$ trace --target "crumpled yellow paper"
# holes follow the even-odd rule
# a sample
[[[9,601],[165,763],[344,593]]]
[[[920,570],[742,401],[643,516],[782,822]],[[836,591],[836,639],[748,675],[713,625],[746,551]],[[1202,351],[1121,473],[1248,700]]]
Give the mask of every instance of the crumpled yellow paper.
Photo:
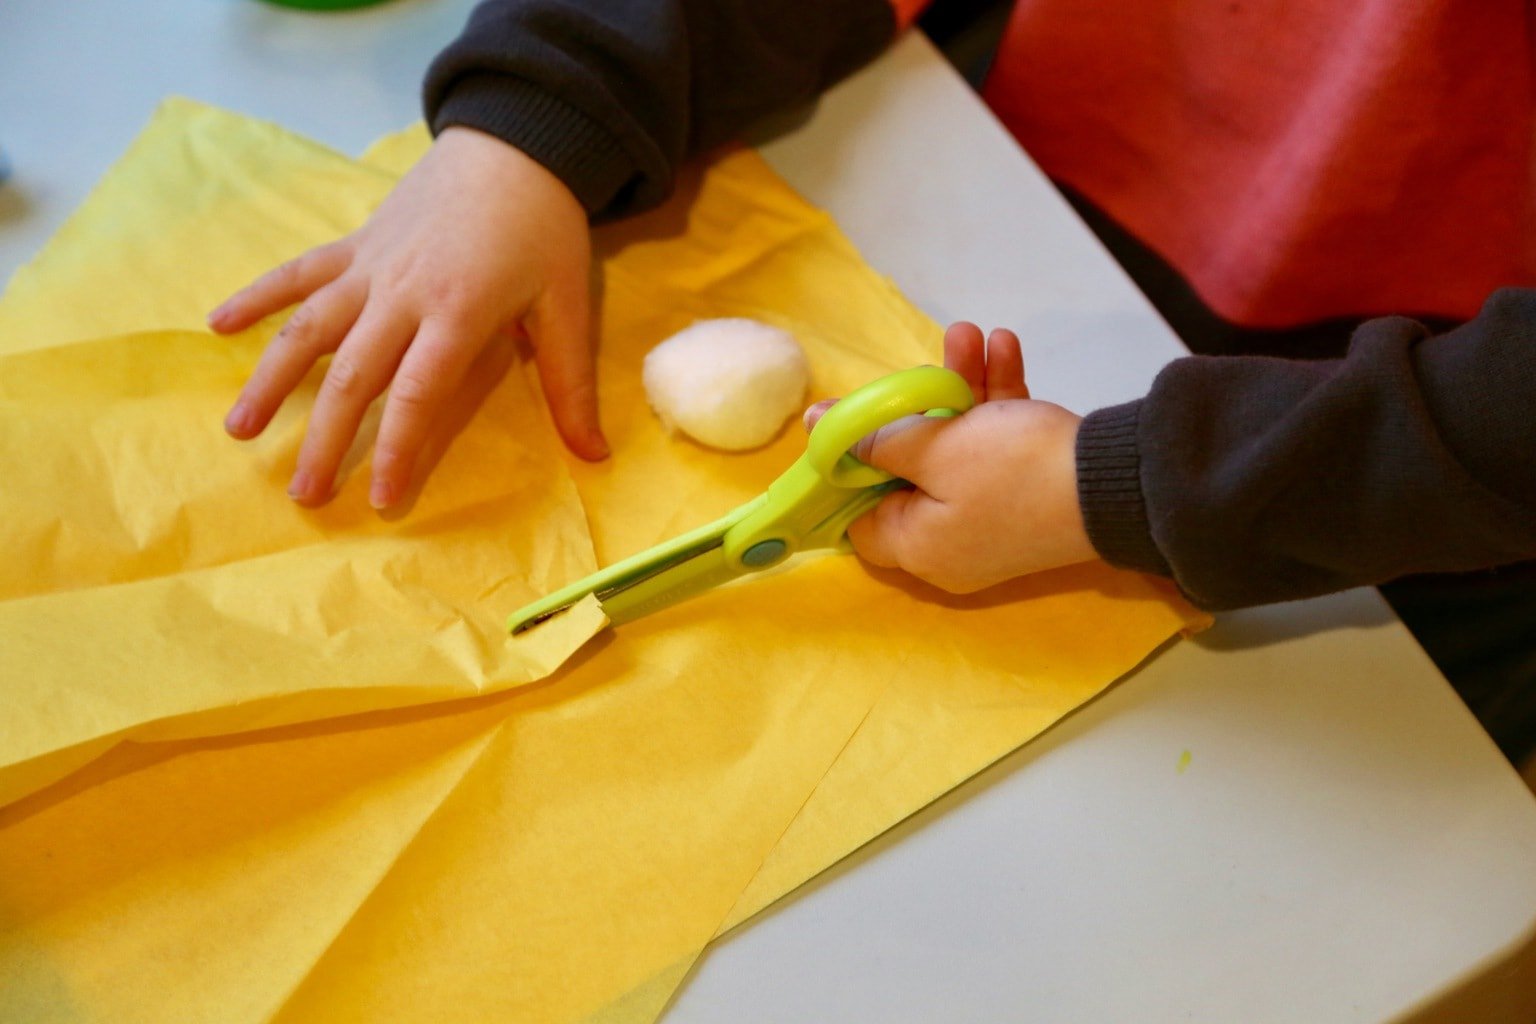
[[[381,520],[355,485],[318,513],[300,509],[284,495],[318,374],[285,407],[266,436],[242,449],[222,433],[220,418],[252,368],[273,323],[228,342],[203,332],[157,329],[194,322],[209,290],[257,273],[276,255],[326,240],[338,226],[291,200],[332,187],[338,201],[315,206],[361,218],[382,193],[376,175],[271,127],[252,124],[247,148],[215,146],[183,161],[165,155],[208,136],[199,126],[223,117],[210,109],[178,104],[161,119],[0,301],[0,429],[0,544],[7,566],[0,578],[0,667],[7,713],[0,717],[0,804],[64,774],[116,742],[208,734],[487,692],[545,677],[603,623],[594,608],[516,645],[506,643],[502,612],[596,568],[583,510],[537,399],[503,345],[486,354],[465,397],[481,399],[482,414],[446,424],[428,453],[439,472],[402,520]],[[120,328],[144,331],[132,337],[94,337]],[[253,225],[264,225],[258,244],[245,244]],[[355,173],[358,186],[334,187]]]
[[[542,683],[490,695],[215,736],[130,742],[0,811],[0,1019],[80,1021],[653,1021],[708,941],[1056,721],[1200,617],[1152,581],[1089,564],[958,599],[833,555],[731,586],[598,637]],[[707,520],[762,489],[804,446],[793,430],[756,453],[727,457],[665,436],[640,397],[638,360],[649,345],[698,316],[752,315],[790,327],[808,347],[818,397],[936,355],[938,330],[862,263],[828,218],[796,197],[750,152],[734,152],[686,183],[667,207],[602,235],[601,390],[614,459],[592,467],[567,461],[603,563]],[[392,138],[358,164],[235,115],[181,102],[169,105],[75,219],[0,301],[0,337],[19,323],[33,362],[0,370],[26,392],[73,351],[231,344],[170,332],[61,346],[59,342],[190,325],[238,279],[231,264],[199,269],[203,246],[242,244],[227,224],[258,232],[256,262],[280,259],[356,221],[426,144],[419,130]],[[450,445],[413,513],[395,522],[350,525],[401,554],[431,544],[417,518],[437,493],[455,494],[482,470]],[[250,466],[280,467],[292,450],[252,451],[231,443],[196,453],[198,474],[216,460],[251,502],[282,487]],[[97,264],[124,266],[137,250],[145,267],[181,267],[177,282],[123,281]],[[459,684],[463,666],[417,660],[408,668],[423,691]],[[462,523],[495,532],[513,510],[493,503],[464,509]],[[513,585],[484,599],[487,614],[502,616],[517,604]],[[80,294],[104,294],[119,315],[69,308]],[[241,208],[248,194],[272,197],[259,229]],[[202,180],[193,209],[178,203],[177,178]],[[356,677],[351,651],[331,663],[336,687]],[[87,646],[92,623],[63,609]],[[558,452],[545,423],[532,446]],[[531,387],[527,372],[510,372],[502,386]],[[292,168],[268,168],[275,152],[294,156]],[[144,383],[128,405],[161,393]]]

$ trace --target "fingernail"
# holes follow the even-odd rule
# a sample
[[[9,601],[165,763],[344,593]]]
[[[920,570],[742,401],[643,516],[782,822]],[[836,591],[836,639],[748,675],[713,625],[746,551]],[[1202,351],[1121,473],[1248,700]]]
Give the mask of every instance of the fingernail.
[[[228,312],[226,307],[221,305],[210,312],[206,317],[206,321],[209,326],[216,329],[221,326],[228,316]]]
[[[225,430],[231,435],[237,438],[244,438],[249,436],[254,425],[252,411],[242,403],[237,403],[230,411],[225,420]]]
[[[395,488],[388,480],[376,479],[371,484],[369,497],[370,505],[377,510],[383,510],[394,504],[395,498]]]
[[[312,488],[312,478],[306,470],[298,470],[292,478],[288,491],[289,496],[295,500],[300,501],[308,499]]]

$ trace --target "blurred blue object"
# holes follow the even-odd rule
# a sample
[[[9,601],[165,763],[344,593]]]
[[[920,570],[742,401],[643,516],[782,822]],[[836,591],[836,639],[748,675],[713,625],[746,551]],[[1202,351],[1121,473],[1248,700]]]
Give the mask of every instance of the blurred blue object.
[[[2,185],[9,179],[11,172],[11,164],[4,150],[0,148],[0,185]]]

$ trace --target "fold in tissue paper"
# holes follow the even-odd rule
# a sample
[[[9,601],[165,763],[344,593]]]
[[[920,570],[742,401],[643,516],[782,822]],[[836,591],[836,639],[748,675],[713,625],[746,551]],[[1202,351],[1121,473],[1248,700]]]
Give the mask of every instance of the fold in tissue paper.
[[[794,430],[748,455],[726,456],[670,440],[646,408],[638,376],[645,349],[696,319],[742,315],[786,327],[805,345],[818,398],[936,356],[938,329],[863,264],[826,215],[805,204],[747,150],[699,168],[662,210],[601,231],[601,398],[613,459],[588,466],[562,453],[526,366],[498,348],[475,377],[479,407],[439,439],[436,469],[403,518],[375,517],[355,479],[322,511],[296,509],[283,493],[308,401],[301,394],[258,443],[224,439],[219,420],[274,324],[225,340],[199,332],[204,311],[262,269],[356,226],[428,143],[418,127],[352,161],[273,126],[185,101],[171,101],[39,257],[15,276],[0,304],[0,520],[9,566],[1,584],[0,851],[0,1019],[36,1021],[438,1021],[470,1021],[653,1021],[708,942],[1046,728],[1201,617],[1159,583],[1090,563],[960,599],[832,555],[716,591],[587,643],[604,621],[590,602],[528,647],[499,635],[500,621],[528,598],[718,515],[761,490],[804,446]]]

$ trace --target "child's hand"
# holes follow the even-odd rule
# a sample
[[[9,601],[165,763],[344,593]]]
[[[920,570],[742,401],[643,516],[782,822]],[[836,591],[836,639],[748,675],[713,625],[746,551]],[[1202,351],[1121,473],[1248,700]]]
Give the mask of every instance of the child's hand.
[[[235,332],[288,305],[302,303],[270,344],[226,419],[228,433],[244,440],[258,435],[319,357],[334,353],[313,408],[288,493],[303,504],[328,501],[337,470],[371,401],[389,389],[374,452],[370,501],[378,509],[393,505],[407,492],[421,447],[475,358],[497,331],[520,328],[530,338],[556,426],[573,452],[587,459],[603,458],[608,450],[598,424],[590,323],[590,244],[586,212],[567,188],[541,165],[498,139],[467,128],[448,128],[362,228],[268,273],[224,302],[208,319],[214,331]]]
[[[994,330],[984,343],[976,325],[958,322],[945,333],[945,364],[968,380],[979,404],[957,419],[906,418],[863,439],[854,451],[861,460],[909,480],[916,489],[895,491],[848,529],[856,553],[877,566],[901,568],[952,593],[969,593],[1014,577],[1095,558],[1079,512],[1076,482],[1075,440],[1080,417],[1057,405],[1028,398],[1018,338],[1009,330]],[[808,409],[807,422],[812,424],[830,402]]]

